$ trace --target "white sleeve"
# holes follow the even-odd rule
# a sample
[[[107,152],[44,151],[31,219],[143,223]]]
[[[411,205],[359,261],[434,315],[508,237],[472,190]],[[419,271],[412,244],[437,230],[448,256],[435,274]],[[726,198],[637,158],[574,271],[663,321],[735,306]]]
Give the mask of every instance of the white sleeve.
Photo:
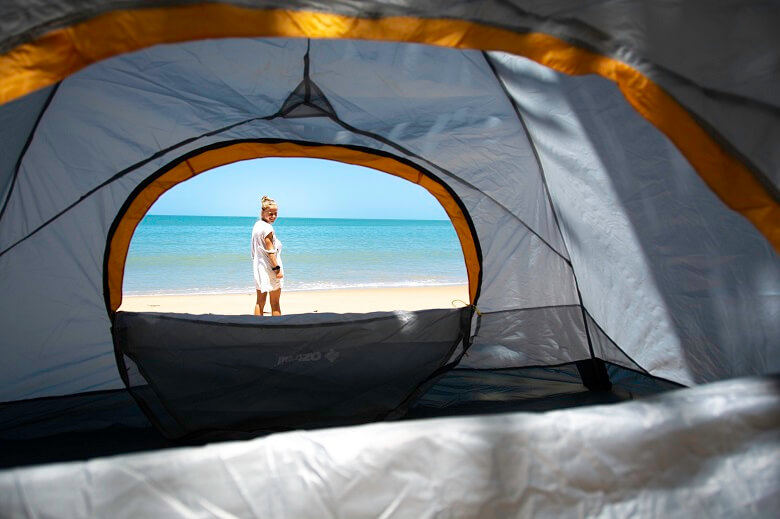
[[[256,223],[253,227],[252,232],[250,247],[251,257],[253,260],[255,257],[255,250],[257,246],[258,241],[257,237],[258,233],[258,227]]]
[[[256,228],[258,232],[259,236],[259,248],[263,250],[267,253],[273,253],[277,251],[271,250],[265,249],[265,238],[270,234],[274,233],[274,230],[271,224],[268,223],[261,220],[256,224]]]

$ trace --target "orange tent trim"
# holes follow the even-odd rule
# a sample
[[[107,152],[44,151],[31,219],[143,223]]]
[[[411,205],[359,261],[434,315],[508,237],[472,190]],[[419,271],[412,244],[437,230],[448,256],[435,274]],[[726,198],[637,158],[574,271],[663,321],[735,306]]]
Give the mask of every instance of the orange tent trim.
[[[53,31],[29,43],[23,44],[0,56],[0,103],[4,103],[61,80],[89,64],[123,53],[138,50],[152,45],[212,38],[239,37],[291,37],[368,39],[420,43],[464,49],[497,50],[523,56],[560,72],[572,75],[597,74],[616,83],[630,104],[674,143],[706,183],[727,206],[743,215],[780,251],[780,205],[743,163],[720,146],[693,118],[689,113],[661,88],[631,66],[572,45],[549,35],[540,33],[520,34],[507,30],[463,20],[402,17],[366,19],[333,14],[275,9],[255,9],[208,3],[188,6],[113,11],[63,29]]]
[[[302,157],[327,159],[366,167],[385,172],[422,186],[437,199],[445,210],[455,229],[463,251],[468,277],[469,294],[471,302],[475,302],[478,292],[480,273],[480,258],[469,222],[455,199],[441,184],[412,166],[390,157],[344,147],[325,145],[305,145],[287,142],[277,143],[241,142],[210,149],[181,161],[148,184],[132,199],[123,214],[119,215],[119,219],[109,243],[107,266],[108,301],[111,311],[117,311],[121,304],[124,270],[131,239],[137,226],[157,199],[170,188],[203,172],[219,166],[244,160],[267,157]]]

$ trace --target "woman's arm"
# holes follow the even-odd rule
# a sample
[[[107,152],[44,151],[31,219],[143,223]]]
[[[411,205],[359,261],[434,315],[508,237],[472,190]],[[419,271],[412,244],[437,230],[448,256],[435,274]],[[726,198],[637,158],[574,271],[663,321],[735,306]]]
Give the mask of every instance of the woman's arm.
[[[283,274],[279,266],[276,256],[274,245],[273,233],[270,233],[264,237],[264,246],[267,253],[273,269],[275,269],[276,278],[279,279],[283,278]]]

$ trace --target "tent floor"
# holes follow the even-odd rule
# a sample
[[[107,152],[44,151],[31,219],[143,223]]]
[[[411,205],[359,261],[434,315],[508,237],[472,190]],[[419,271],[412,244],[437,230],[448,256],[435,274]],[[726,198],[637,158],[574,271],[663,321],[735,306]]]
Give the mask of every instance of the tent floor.
[[[63,464],[0,471],[0,516],[7,517],[261,517],[427,517],[449,513],[463,517],[700,517],[778,517],[780,478],[776,460],[780,458],[780,375],[726,380],[612,405],[584,406],[547,413],[511,413],[388,422],[272,435],[245,442],[220,442],[203,447],[170,449]]]
[[[269,431],[229,434],[222,438],[212,436],[181,440],[167,440],[152,427],[126,392],[120,391],[40,401],[22,402],[0,406],[0,469],[56,462],[79,461],[98,457],[210,443],[222,440],[246,439],[266,435]],[[576,369],[572,364],[553,368],[527,368],[500,370],[454,370],[441,377],[408,411],[403,420],[523,411],[542,412],[584,406],[616,403],[673,389],[678,386],[613,366],[607,366],[614,387],[608,392],[591,392],[582,386]],[[84,430],[84,423],[113,424]]]

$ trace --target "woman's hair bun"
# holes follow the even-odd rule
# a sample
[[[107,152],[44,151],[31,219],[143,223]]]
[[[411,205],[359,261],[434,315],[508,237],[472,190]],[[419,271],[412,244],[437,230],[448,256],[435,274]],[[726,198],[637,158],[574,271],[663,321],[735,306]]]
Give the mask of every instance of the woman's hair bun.
[[[271,198],[265,195],[263,195],[261,199],[261,206],[262,210],[264,210],[271,206],[275,206],[277,205],[274,199]]]

